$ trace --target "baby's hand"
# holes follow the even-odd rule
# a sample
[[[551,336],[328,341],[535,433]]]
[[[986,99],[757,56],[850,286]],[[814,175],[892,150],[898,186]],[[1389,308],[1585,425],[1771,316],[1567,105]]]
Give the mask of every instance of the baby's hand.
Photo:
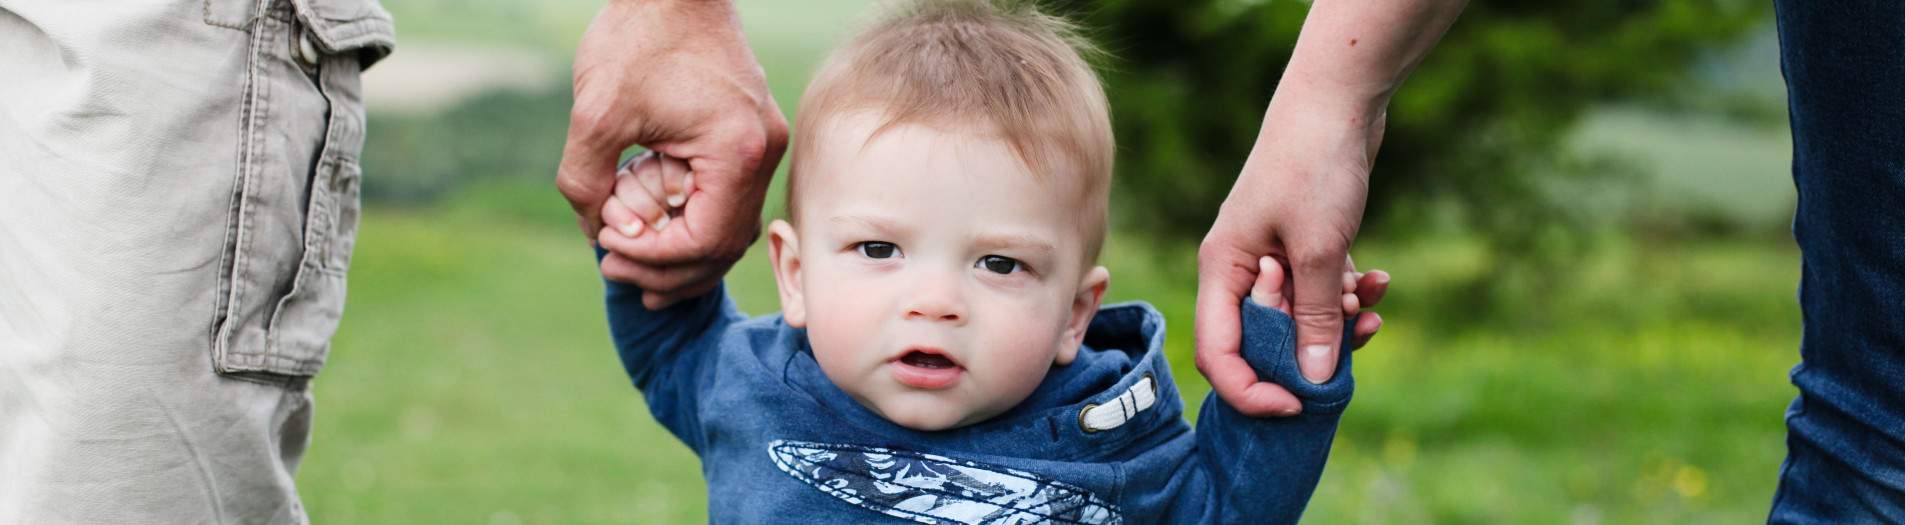
[[[1388,288],[1390,276],[1380,269],[1365,273],[1356,271],[1352,261],[1346,260],[1342,301],[1345,319],[1357,318],[1351,349],[1363,347],[1382,327],[1382,318],[1374,312],[1359,318],[1354,317],[1364,307],[1374,307],[1381,299]],[[1260,257],[1260,271],[1257,279],[1251,290],[1250,299],[1259,305],[1276,309],[1286,314],[1292,314],[1293,290],[1283,285],[1289,277],[1282,266],[1273,257]]]
[[[685,161],[650,151],[636,157],[618,172],[613,196],[604,203],[602,215],[605,224],[625,237],[634,238],[650,229],[659,232],[666,228],[673,217],[677,216],[694,190],[694,177]]]

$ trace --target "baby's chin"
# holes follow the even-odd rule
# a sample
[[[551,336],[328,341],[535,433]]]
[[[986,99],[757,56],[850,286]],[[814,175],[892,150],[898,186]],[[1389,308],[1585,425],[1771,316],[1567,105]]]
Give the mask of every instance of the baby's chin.
[[[956,429],[980,423],[1002,414],[1006,409],[993,409],[978,411],[951,407],[949,403],[937,400],[908,399],[906,400],[892,400],[883,407],[876,404],[865,404],[879,415],[896,424],[910,429],[922,431],[939,431]]]

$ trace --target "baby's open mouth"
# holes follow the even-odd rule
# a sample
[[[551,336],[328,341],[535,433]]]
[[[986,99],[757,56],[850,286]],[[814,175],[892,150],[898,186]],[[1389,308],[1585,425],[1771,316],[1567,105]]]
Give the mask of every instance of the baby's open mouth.
[[[915,350],[907,353],[900,358],[901,363],[917,367],[932,369],[952,368],[957,366],[952,360],[943,355],[924,352]]]
[[[910,387],[926,389],[942,389],[954,385],[965,372],[961,366],[949,356],[934,348],[911,349],[889,363],[887,368],[896,380]]]

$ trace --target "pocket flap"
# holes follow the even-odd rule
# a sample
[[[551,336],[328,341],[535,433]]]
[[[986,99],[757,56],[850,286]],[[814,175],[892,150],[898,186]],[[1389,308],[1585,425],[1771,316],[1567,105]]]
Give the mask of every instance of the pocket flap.
[[[367,67],[391,53],[395,45],[395,32],[392,17],[376,0],[292,0],[299,21],[303,23],[325,53],[357,52],[363,67]]]

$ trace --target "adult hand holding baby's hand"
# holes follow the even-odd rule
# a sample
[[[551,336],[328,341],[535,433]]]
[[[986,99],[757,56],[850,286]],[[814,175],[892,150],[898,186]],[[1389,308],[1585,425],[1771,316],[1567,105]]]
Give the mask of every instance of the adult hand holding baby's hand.
[[[1285,305],[1297,324],[1297,359],[1304,376],[1317,384],[1328,380],[1335,369],[1344,316],[1375,303],[1387,286],[1386,273],[1357,274],[1346,255],[1361,221],[1371,162],[1380,140],[1382,122],[1336,120],[1337,113],[1295,98],[1281,89],[1271,104],[1262,134],[1199,252],[1199,285],[1196,328],[1196,364],[1220,397],[1244,414],[1255,416],[1290,415],[1300,412],[1302,404],[1283,387],[1259,379],[1240,354],[1241,330],[1239,303],[1256,282],[1267,255],[1281,262],[1277,271],[1289,270]],[[1366,315],[1355,334],[1373,333],[1380,319]]]
[[[1345,309],[1336,299],[1354,286],[1362,306],[1371,306],[1381,293],[1366,297],[1364,283],[1386,287],[1386,277],[1377,272],[1362,277],[1344,263],[1363,216],[1372,163],[1381,142],[1388,100],[1461,11],[1467,0],[1383,0],[1363,2],[1315,2],[1267,110],[1262,130],[1241,173],[1199,251],[1199,286],[1196,330],[1197,364],[1220,396],[1243,413],[1254,416],[1287,415],[1302,410],[1298,402],[1286,389],[1257,380],[1238,350],[1241,339],[1240,300],[1250,289],[1264,255],[1281,258],[1292,271],[1292,313],[1296,324],[1299,368],[1313,382],[1327,381],[1335,368]],[[1365,326],[1356,326],[1359,339]]]
[[[598,232],[597,241],[612,254],[603,259],[601,269],[606,276],[642,271],[632,261],[614,256],[615,252],[639,249],[643,246],[669,242],[669,238],[688,235],[684,227],[669,227],[676,224],[695,189],[694,175],[685,161],[650,151],[633,158],[616,173],[612,196],[606,200],[599,213],[605,226]],[[660,308],[671,302],[659,294],[644,292],[644,306],[650,309]],[[667,266],[657,271],[668,272]]]
[[[1346,318],[1356,316],[1362,308],[1376,306],[1386,293],[1390,277],[1385,271],[1377,270],[1365,273],[1356,271],[1352,260],[1344,274],[1344,292],[1342,296],[1343,313]],[[1283,266],[1272,257],[1265,256],[1259,260],[1260,269],[1250,292],[1249,298],[1258,305],[1277,310],[1287,315],[1292,314],[1293,289],[1283,285],[1290,279]],[[1360,349],[1381,329],[1382,321],[1380,315],[1374,312],[1366,312],[1370,314],[1359,319],[1353,334],[1352,349]]]
[[[571,204],[586,235],[599,241],[605,225],[601,213],[614,188],[617,162],[625,148],[638,144],[679,160],[682,176],[660,179],[685,183],[662,188],[665,198],[685,203],[668,234],[628,237],[601,243],[610,252],[600,266],[605,277],[641,286],[645,305],[658,307],[710,291],[760,233],[760,213],[768,185],[787,143],[787,124],[766,86],[763,73],[742,36],[737,15],[729,2],[689,2],[613,0],[598,15],[579,45],[575,66],[575,105],[556,185]]]

